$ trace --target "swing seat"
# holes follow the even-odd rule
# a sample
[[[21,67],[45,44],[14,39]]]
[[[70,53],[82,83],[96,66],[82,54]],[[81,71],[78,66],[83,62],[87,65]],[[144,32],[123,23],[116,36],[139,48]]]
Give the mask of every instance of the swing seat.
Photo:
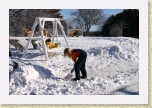
[[[54,43],[55,46],[51,47],[49,47],[47,45],[48,51],[49,52],[58,50],[62,48],[62,46],[61,42]]]
[[[51,42],[46,42],[47,47],[51,49],[51,48],[55,48],[59,46],[55,45],[55,43]]]
[[[56,45],[51,48],[49,48],[49,45],[45,45],[47,46],[47,52],[49,53],[55,51],[61,51],[62,47],[62,46],[61,42],[56,42],[58,43],[53,43]],[[41,54],[45,54],[45,52],[40,49],[43,47],[39,47],[40,52],[38,53]]]

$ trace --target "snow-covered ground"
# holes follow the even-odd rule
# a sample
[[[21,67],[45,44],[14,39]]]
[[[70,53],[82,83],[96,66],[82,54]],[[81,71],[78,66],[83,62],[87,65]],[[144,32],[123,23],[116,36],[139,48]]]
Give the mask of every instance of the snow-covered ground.
[[[80,81],[72,82],[65,81],[64,78],[70,71],[73,67],[73,61],[68,58],[63,56],[63,51],[67,46],[63,37],[59,37],[59,41],[62,42],[62,49],[54,52],[49,53],[49,60],[45,62],[45,56],[37,53],[40,51],[32,49],[32,44],[30,44],[30,47],[26,56],[26,60],[21,61],[22,53],[15,53],[15,50],[13,46],[10,47],[13,53],[12,59],[20,63],[20,67],[16,70],[10,72],[9,89],[9,94],[12,95],[139,95],[139,40],[137,39],[125,37],[66,37],[72,49],[78,48],[82,49],[86,51],[88,55],[86,63],[86,68],[88,75],[88,79],[81,79]],[[25,46],[27,41],[22,39],[20,39]],[[75,75],[72,76],[75,77]]]

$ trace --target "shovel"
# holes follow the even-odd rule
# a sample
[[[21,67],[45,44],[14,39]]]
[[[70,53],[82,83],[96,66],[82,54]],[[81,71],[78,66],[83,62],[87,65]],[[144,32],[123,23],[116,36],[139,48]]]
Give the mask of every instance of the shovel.
[[[67,77],[66,75],[64,79],[67,81],[71,81],[73,75],[74,69],[74,67],[71,71],[72,72],[67,75]]]

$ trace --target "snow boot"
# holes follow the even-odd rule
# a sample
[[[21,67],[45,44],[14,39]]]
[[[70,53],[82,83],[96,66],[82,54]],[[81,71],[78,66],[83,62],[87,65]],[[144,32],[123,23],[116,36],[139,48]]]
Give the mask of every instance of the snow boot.
[[[79,78],[83,79],[87,79],[87,76],[82,76]]]
[[[73,78],[72,81],[76,81],[81,79],[80,78]]]
[[[80,75],[76,75],[76,78],[73,78],[72,81],[75,81],[80,80]]]

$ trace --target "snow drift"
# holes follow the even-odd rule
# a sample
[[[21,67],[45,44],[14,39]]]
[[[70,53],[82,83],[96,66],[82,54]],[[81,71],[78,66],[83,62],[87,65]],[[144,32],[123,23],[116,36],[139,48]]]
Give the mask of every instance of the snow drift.
[[[59,40],[63,45],[61,50],[56,52],[49,53],[49,61],[41,61],[41,59],[44,59],[44,55],[38,55],[38,51],[32,49],[32,45],[26,57],[31,61],[20,61],[22,54],[13,52],[13,59],[20,63],[20,68],[14,71],[10,71],[10,79],[9,94],[12,95],[98,95],[111,94],[116,95],[114,94],[131,95],[139,95],[139,77],[138,79],[139,73],[139,41],[138,39],[123,37],[69,37],[67,38],[70,44],[72,49],[77,48],[84,49],[87,53],[86,69],[88,74],[88,78],[86,80],[82,80],[74,82],[68,82],[63,79],[70,71],[73,67],[73,63],[70,59],[63,56],[63,50],[67,47],[64,39],[60,36]],[[27,40],[20,40],[26,45]],[[14,47],[11,47],[12,51],[13,51]]]

